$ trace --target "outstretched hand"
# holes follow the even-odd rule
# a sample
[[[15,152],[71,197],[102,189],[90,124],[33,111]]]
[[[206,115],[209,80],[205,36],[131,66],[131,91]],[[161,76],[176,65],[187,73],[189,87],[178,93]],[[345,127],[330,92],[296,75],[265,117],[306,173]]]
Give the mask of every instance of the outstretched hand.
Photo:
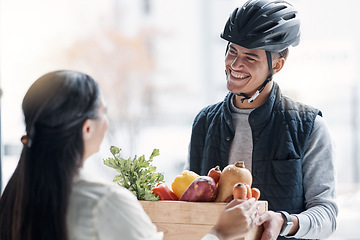
[[[279,235],[285,221],[284,218],[281,213],[270,211],[268,211],[264,213],[257,219],[256,224],[258,226],[263,225],[264,227],[264,232],[263,232],[261,240],[270,240],[277,239],[278,235]],[[290,236],[295,235],[299,228],[299,223],[298,218],[294,215],[290,215],[291,218],[293,223],[293,226],[289,232],[287,236]]]
[[[254,227],[258,217],[259,217],[259,206],[257,201],[253,198],[247,200],[243,200],[235,199],[228,203],[225,209],[220,215],[215,226],[212,228],[211,232],[217,236],[222,240],[227,240],[241,238],[243,237]]]
[[[276,240],[281,230],[284,223],[284,221],[281,213],[279,213],[271,211],[267,211],[260,216],[259,217],[256,222],[256,225],[259,226],[263,224],[264,230],[263,234],[262,235],[261,240]]]

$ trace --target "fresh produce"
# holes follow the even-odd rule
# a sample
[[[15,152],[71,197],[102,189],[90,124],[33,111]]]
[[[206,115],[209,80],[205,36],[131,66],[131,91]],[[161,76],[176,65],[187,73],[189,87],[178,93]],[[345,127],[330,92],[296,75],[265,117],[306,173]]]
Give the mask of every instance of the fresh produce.
[[[161,182],[158,182],[155,187],[152,189],[152,193],[159,197],[159,200],[171,200],[175,201],[180,199],[175,195],[175,194],[165,183]]]
[[[208,176],[213,178],[216,184],[218,183],[221,176],[221,172],[222,174],[220,167],[218,166],[215,167],[210,169],[208,173]]]
[[[192,182],[182,195],[179,200],[181,201],[202,202],[209,202],[214,200],[216,196],[217,191],[216,184],[213,178],[212,178],[208,176],[199,176]]]
[[[260,196],[260,190],[257,188],[251,188],[252,196],[253,197],[257,200],[259,200]]]
[[[240,183],[236,183],[233,187],[233,198],[236,199],[247,199],[247,191],[248,193],[247,189],[246,184],[242,183],[238,182]]]
[[[147,161],[144,155],[139,157],[135,156],[132,160],[131,158],[125,159],[120,157],[120,153],[121,149],[111,145],[110,150],[114,158],[108,158],[103,161],[105,165],[115,169],[119,174],[114,177],[113,181],[129,190],[136,196],[138,200],[158,200],[158,197],[152,193],[152,188],[154,188],[157,183],[164,181],[164,174],[156,172],[156,167],[151,164],[154,157],[159,155],[159,149],[154,149],[151,155]]]
[[[233,190],[233,186],[237,183],[240,182],[246,184],[248,184],[251,188],[252,182],[252,175],[250,171],[246,168],[245,169],[245,165],[243,161],[239,161],[234,164],[231,164],[225,167],[222,172],[221,175],[218,185],[218,191],[217,196],[215,200],[215,202],[224,202],[228,201],[232,199]]]
[[[257,188],[250,188],[250,186],[248,184],[240,183],[241,182],[237,183],[233,186],[233,198],[236,199],[249,199],[252,197],[256,199],[257,200],[259,200],[260,194],[260,190]]]
[[[188,170],[184,170],[181,175],[176,176],[174,180],[171,185],[172,190],[179,199],[185,191],[194,180],[200,176],[196,173],[192,171]]]
[[[245,185],[247,189],[247,193],[246,198],[249,199],[252,197],[252,192],[251,187],[247,184],[245,184]]]

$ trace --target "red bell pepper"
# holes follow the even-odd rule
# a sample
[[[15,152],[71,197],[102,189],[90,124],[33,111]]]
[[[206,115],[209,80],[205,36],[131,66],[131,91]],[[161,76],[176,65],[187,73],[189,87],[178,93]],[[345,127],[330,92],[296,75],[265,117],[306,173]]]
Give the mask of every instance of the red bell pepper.
[[[155,187],[152,189],[152,193],[159,197],[159,200],[168,200],[177,201],[178,199],[178,198],[172,190],[164,183],[160,182],[161,183],[157,183]]]

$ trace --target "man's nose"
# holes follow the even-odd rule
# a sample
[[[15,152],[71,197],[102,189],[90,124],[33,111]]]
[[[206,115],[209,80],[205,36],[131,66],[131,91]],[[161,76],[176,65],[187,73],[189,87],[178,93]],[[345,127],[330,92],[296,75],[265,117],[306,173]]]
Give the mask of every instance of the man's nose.
[[[231,64],[231,67],[234,69],[239,69],[243,67],[244,66],[243,64],[243,60],[240,56],[236,56],[238,57],[234,58]]]

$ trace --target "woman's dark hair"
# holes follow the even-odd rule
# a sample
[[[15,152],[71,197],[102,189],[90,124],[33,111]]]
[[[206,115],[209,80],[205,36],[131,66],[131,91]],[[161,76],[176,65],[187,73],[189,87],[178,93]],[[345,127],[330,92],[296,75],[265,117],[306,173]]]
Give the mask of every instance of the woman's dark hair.
[[[99,91],[97,83],[88,75],[74,71],[55,71],[44,75],[34,82],[24,97],[22,105],[25,119],[27,138],[22,151],[19,162],[0,199],[0,240],[67,240],[66,218],[68,200],[74,175],[82,163],[84,148],[82,136],[82,127],[85,120],[97,118],[99,103]]]

